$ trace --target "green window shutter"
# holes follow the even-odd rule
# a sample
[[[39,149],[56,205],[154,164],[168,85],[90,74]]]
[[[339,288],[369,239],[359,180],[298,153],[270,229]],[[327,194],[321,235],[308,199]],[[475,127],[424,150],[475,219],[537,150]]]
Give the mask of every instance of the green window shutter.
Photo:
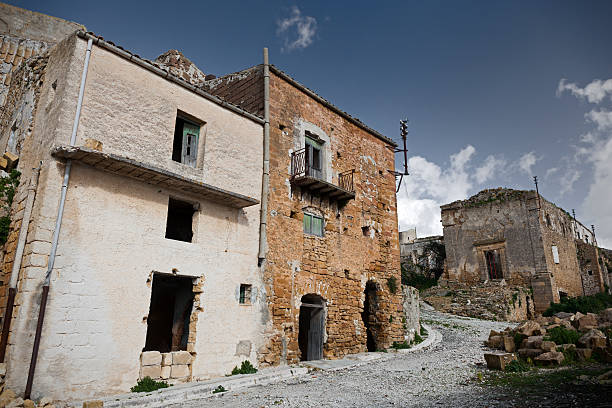
[[[306,145],[309,145],[317,149],[321,150],[322,148],[322,144],[307,136],[305,136],[305,141]]]
[[[196,125],[188,122],[184,122],[183,129],[183,137],[181,163],[194,167],[195,167],[197,163],[197,156],[199,133],[200,128]]]
[[[310,234],[311,232],[311,226],[312,216],[308,214],[304,214],[303,220],[304,232]]]
[[[324,235],[323,234],[323,222],[322,218],[313,216],[312,219],[312,234],[320,236]]]

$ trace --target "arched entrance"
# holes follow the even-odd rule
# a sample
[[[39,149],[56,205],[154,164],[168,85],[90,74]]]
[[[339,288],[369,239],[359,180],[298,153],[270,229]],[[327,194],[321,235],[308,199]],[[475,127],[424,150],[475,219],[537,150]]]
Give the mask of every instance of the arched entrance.
[[[367,351],[374,352],[377,350],[377,340],[376,335],[379,329],[376,317],[376,312],[378,308],[377,289],[375,282],[371,281],[367,281],[364,293],[365,294],[364,309],[362,313],[362,319],[366,329],[367,339]]]
[[[324,300],[321,296],[314,294],[307,294],[302,297],[301,302],[299,318],[299,323],[298,342],[301,354],[301,361],[315,360],[323,359],[323,338],[325,331],[325,325]]]

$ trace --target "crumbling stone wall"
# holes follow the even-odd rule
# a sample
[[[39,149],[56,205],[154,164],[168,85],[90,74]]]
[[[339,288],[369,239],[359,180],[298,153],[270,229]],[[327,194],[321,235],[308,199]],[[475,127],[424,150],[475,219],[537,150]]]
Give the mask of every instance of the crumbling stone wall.
[[[402,319],[404,334],[404,339],[409,343],[413,341],[415,337],[415,334],[420,333],[420,322],[419,291],[415,288],[410,286],[402,285],[403,303],[402,301],[403,313]]]

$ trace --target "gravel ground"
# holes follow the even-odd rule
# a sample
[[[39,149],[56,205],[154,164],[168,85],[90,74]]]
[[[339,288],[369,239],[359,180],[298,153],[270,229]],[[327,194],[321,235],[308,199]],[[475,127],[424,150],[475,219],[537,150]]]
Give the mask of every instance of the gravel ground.
[[[498,330],[508,327],[508,323],[486,321],[447,315],[432,311],[421,310],[422,319],[444,335],[441,343],[429,349],[406,354],[387,354],[383,359],[350,369],[332,372],[314,371],[307,377],[272,385],[255,387],[228,393],[210,398],[185,402],[179,406],[188,408],[209,407],[378,407],[462,406],[471,407],[500,406],[501,399],[489,397],[490,393],[472,381],[478,371],[482,371],[483,367],[476,364],[484,362],[482,341],[486,339],[491,329]]]

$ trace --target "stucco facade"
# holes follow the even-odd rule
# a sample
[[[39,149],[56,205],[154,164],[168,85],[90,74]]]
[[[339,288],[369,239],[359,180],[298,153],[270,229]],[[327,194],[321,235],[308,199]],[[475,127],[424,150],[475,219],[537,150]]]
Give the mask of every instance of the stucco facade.
[[[25,386],[43,283],[46,273],[66,162],[61,153],[81,152],[99,160],[95,166],[74,156],[55,260],[32,397],[83,398],[128,391],[142,375],[141,354],[145,346],[156,276],[187,279],[193,285],[192,307],[188,313],[186,351],[192,355],[180,380],[222,376],[247,359],[257,364],[257,351],[262,344],[267,309],[265,287],[257,262],[262,165],[262,121],[228,108],[188,88],[103,47],[93,44],[74,149],[69,148],[88,40],[73,34],[51,48],[39,82],[15,83],[9,94],[21,94],[33,85],[38,87],[30,132],[19,144],[21,183],[14,205],[15,218],[7,245],[12,246],[20,227],[20,214],[34,166],[40,171],[19,281],[7,353],[7,386],[20,393]],[[200,125],[196,165],[192,167],[172,160],[176,116],[185,117]],[[191,204],[193,209],[191,243],[167,238],[170,198]],[[5,258],[5,278],[11,270],[10,247]],[[1,146],[7,146],[9,129],[3,128]],[[248,300],[240,287],[249,284]],[[190,190],[172,187],[178,184],[190,186]]]
[[[594,294],[604,290],[607,279],[599,265],[596,243],[593,232],[581,224],[566,212],[543,198],[535,192],[506,189],[483,190],[469,199],[441,206],[447,267],[444,276],[446,280],[468,283],[476,283],[491,280],[503,280],[510,285],[533,288],[533,300],[537,313],[545,310],[551,302],[558,302],[561,296],[578,296]]]

